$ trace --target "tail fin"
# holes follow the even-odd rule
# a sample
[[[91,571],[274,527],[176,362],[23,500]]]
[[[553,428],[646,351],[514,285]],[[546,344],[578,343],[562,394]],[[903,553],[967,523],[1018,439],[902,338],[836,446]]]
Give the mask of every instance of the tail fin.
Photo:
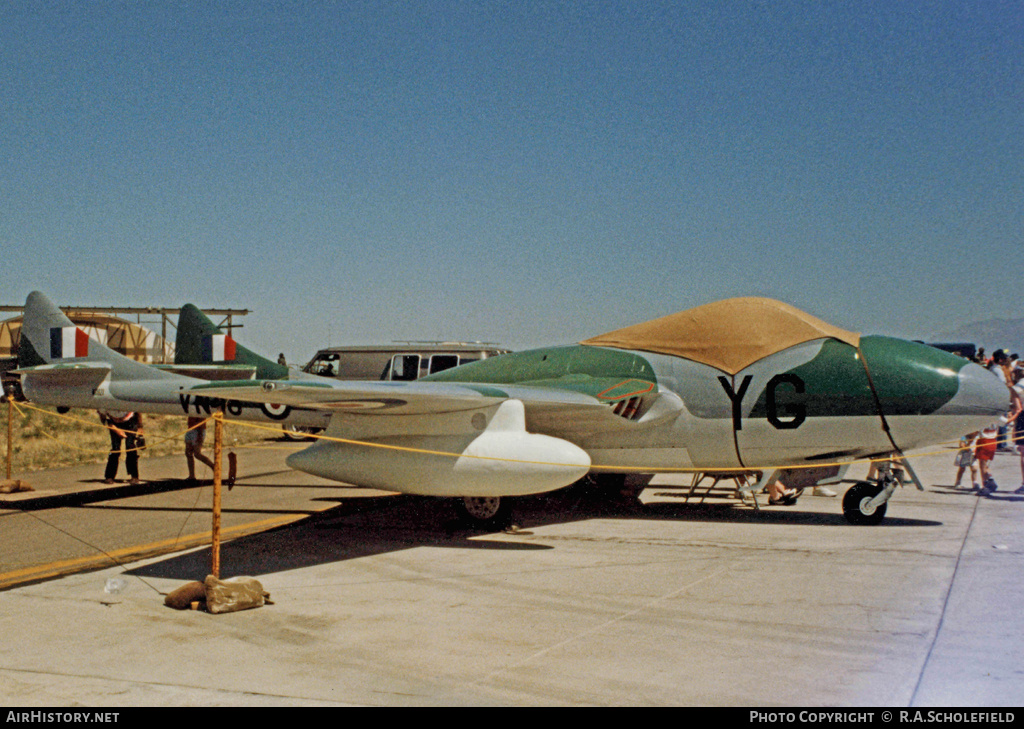
[[[175,348],[175,365],[210,365],[214,364],[247,365],[256,367],[255,378],[259,380],[270,379],[284,379],[290,377],[288,368],[263,357],[240,345],[233,340],[230,334],[224,334],[205,314],[192,304],[185,304],[179,314]]]
[[[162,379],[170,376],[149,366],[131,359],[88,337],[84,330],[76,326],[56,305],[40,292],[36,291],[29,294],[25,306],[20,338],[18,360],[21,369],[47,364],[66,364],[70,365],[93,364],[110,364],[111,379]]]

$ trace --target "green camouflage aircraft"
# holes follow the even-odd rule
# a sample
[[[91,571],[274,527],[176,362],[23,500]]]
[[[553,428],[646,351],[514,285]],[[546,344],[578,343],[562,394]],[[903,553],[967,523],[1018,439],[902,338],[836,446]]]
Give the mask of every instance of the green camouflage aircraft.
[[[132,362],[83,336],[43,294],[32,293],[27,301],[21,346],[31,348],[38,366],[20,369],[25,396],[42,403],[78,407],[180,413],[196,406],[223,408],[227,417],[329,422],[324,438],[287,459],[292,468],[346,483],[406,493],[465,498],[478,518],[498,517],[507,506],[503,497],[539,493],[565,487],[590,473],[625,474],[719,470],[759,474],[761,484],[771,478],[798,479],[805,469],[840,471],[842,463],[871,458],[901,458],[905,451],[948,442],[993,423],[1011,407],[1007,385],[979,365],[923,344],[841,330],[779,301],[755,297],[724,300],[565,346],[512,353],[455,368],[411,382],[258,379],[227,382],[203,382]],[[878,523],[899,480],[884,468],[877,482],[857,482],[844,497],[844,513],[855,523]]]

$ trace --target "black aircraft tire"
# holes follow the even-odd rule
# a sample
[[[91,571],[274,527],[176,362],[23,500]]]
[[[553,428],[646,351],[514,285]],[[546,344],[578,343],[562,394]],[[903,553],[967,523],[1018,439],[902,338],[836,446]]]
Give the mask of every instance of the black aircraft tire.
[[[882,491],[882,486],[868,482],[858,482],[847,491],[843,498],[842,506],[844,515],[851,524],[858,525],[877,525],[883,520],[887,509],[887,503],[880,505],[871,513],[866,513],[863,506]]]
[[[512,507],[511,500],[506,497],[466,497],[456,500],[456,507],[461,519],[472,527],[491,531],[504,529],[510,525],[512,518]]]

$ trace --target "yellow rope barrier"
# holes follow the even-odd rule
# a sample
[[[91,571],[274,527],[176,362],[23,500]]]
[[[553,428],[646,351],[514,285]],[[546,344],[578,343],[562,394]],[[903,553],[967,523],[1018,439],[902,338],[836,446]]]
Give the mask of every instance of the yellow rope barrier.
[[[22,409],[22,405],[28,410],[33,410],[48,415],[78,423],[87,426],[104,428],[108,430],[114,430],[113,426],[73,417],[34,406],[26,402],[21,405],[14,403],[14,407],[23,417],[26,413]],[[40,433],[54,441],[62,443],[85,453],[109,453],[111,448],[97,449],[86,449],[62,440],[40,428]],[[157,439],[155,443],[163,443],[178,439],[191,430],[204,426],[212,418],[206,418],[202,422],[173,435]],[[127,452],[131,450],[140,451],[154,444],[148,443],[144,446],[124,450]]]
[[[946,446],[943,450],[915,454],[901,458],[890,456],[871,459],[866,458],[843,461],[775,466],[715,467],[659,467],[591,464],[590,468],[615,472],[640,472],[683,473],[751,471],[768,471],[786,469],[809,469],[852,465],[859,463],[879,463],[949,454],[948,444],[959,443],[958,440],[936,444],[936,446]],[[338,443],[426,455],[454,458],[468,458],[535,465],[561,466],[566,465],[553,463],[448,452],[348,439],[320,434],[308,433],[307,437],[317,440],[324,440]],[[228,421],[233,425],[279,433],[280,428],[247,421]]]
[[[634,466],[607,464],[591,464],[591,469],[615,472],[659,473],[707,473],[743,471],[769,471],[787,469],[806,469],[840,467],[863,463],[880,463],[895,460],[907,460],[947,454],[952,441],[935,445],[944,446],[943,450],[918,453],[901,458],[894,455],[879,458],[807,464],[789,464],[782,466],[706,467],[668,467]],[[463,458],[547,466],[566,466],[562,464],[489,456],[473,455],[356,440],[312,433],[306,435],[310,438],[357,446],[449,458]],[[111,428],[102,424],[68,416],[23,403],[26,408],[96,427]],[[225,422],[243,427],[280,433],[280,426],[271,426],[245,421],[234,420]],[[162,439],[157,442],[167,442],[181,437],[189,431],[203,426],[214,418],[210,417],[174,435]],[[253,448],[270,446],[245,445],[232,448]],[[86,452],[109,452],[109,449],[98,450],[80,449]],[[56,437],[42,431],[46,435],[56,441]],[[23,414],[20,407],[15,403],[15,408]],[[970,446],[956,450],[966,450]]]

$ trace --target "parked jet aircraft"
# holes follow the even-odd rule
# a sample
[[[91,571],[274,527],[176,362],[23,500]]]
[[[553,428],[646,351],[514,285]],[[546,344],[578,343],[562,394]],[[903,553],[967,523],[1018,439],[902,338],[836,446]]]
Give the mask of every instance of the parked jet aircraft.
[[[179,415],[210,416],[216,409],[223,409],[225,418],[325,428],[330,414],[271,402],[229,401],[189,390],[207,381],[134,361],[89,338],[67,318],[61,310],[39,292],[33,292],[27,298],[22,326],[18,357],[23,391],[28,400],[49,405]]]
[[[492,499],[565,486],[587,471],[651,473],[674,469],[760,471],[767,477],[799,478],[807,467],[889,455],[954,439],[998,418],[1009,406],[1009,394],[991,373],[956,356],[923,345],[885,337],[866,337],[831,326],[779,301],[746,298],[719,302],[567,346],[515,353],[446,371],[411,383],[338,383],[250,382],[197,388],[223,396],[272,400],[333,412],[328,438],[289,459],[291,467],[341,481],[413,493],[436,494]],[[844,510],[852,521],[880,521],[897,480],[885,472],[880,483],[855,485],[844,500]]]
[[[105,362],[89,364],[89,353],[54,346],[45,366],[21,371],[26,395],[51,404],[145,410],[182,398],[224,398],[226,403],[260,403],[322,413],[331,420],[324,439],[287,459],[290,467],[341,482],[415,494],[471,497],[496,508],[501,497],[543,492],[569,485],[590,471],[618,473],[722,470],[792,474],[805,467],[884,456],[952,440],[990,424],[1009,409],[1009,389],[985,368],[926,345],[845,331],[780,302],[756,297],[717,302],[567,346],[520,352],[459,367],[412,382],[281,381],[273,380],[208,383],[157,380],[112,362],[100,346],[88,341],[88,349],[101,353]],[[880,520],[898,481],[885,471],[877,483],[855,483],[844,499],[844,512],[854,522],[874,523]],[[32,343],[65,342],[60,312],[37,293],[26,304],[27,333]]]

